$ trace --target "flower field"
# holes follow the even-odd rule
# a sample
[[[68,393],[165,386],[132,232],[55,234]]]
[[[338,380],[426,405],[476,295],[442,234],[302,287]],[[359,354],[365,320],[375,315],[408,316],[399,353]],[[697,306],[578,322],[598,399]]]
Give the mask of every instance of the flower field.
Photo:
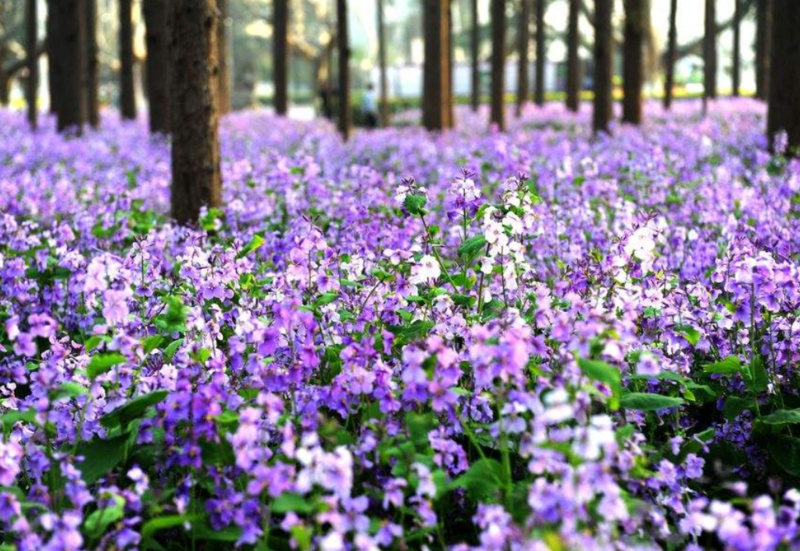
[[[591,138],[588,110],[570,115],[560,106],[527,109],[506,134],[485,132],[486,113],[458,112],[459,129],[436,137],[414,127],[358,132],[346,145],[326,123],[299,123],[253,112],[230,115],[221,131],[225,209],[208,211],[193,230],[169,222],[170,155],[167,141],[150,137],[143,124],[104,120],[103,129],[71,141],[46,128],[31,134],[21,114],[0,112],[0,549],[26,551],[96,549],[416,550],[800,549],[800,277],[800,163],[767,152],[763,105],[745,99],[715,103],[704,119],[696,102],[683,102],[669,116],[650,104],[644,129],[617,127],[613,137]]]

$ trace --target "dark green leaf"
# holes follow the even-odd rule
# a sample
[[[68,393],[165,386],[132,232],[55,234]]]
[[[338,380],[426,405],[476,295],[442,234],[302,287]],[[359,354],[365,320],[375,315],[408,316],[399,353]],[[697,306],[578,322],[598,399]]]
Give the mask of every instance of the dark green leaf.
[[[84,460],[79,466],[85,482],[91,484],[108,473],[123,461],[125,457],[125,450],[128,438],[128,435],[122,435],[106,440],[97,438],[81,446],[78,453],[83,456]]]
[[[272,504],[271,510],[276,513],[283,514],[291,512],[302,514],[312,514],[316,509],[313,504],[308,501],[306,497],[293,492],[285,492],[276,497]]]
[[[622,408],[644,411],[652,411],[679,406],[685,403],[681,398],[648,393],[627,393],[622,396],[621,401]]]
[[[125,426],[131,421],[139,418],[143,416],[148,408],[161,402],[167,397],[168,391],[161,390],[136,397],[101,418],[100,423],[107,428],[112,428],[118,426]]]
[[[127,360],[123,355],[116,353],[109,353],[107,354],[101,354],[92,357],[86,369],[89,378],[94,379],[100,375],[110,370],[113,366],[125,363]]]

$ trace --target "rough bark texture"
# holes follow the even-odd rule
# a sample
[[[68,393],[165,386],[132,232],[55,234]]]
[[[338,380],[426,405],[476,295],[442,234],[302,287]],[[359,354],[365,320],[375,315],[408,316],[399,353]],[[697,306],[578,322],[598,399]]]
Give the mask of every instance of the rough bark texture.
[[[96,0],[83,0],[85,4],[85,17],[86,79],[85,98],[86,104],[87,122],[94,127],[98,127],[100,122],[99,107],[99,55],[97,39],[97,7]]]
[[[625,14],[623,56],[623,122],[638,125],[642,123],[642,90],[644,79],[644,49],[647,29],[650,17],[649,0],[624,0]]]
[[[491,0],[491,25],[492,43],[491,66],[491,123],[501,131],[505,129],[504,89],[505,79],[505,45],[506,39],[505,0]]]
[[[544,19],[546,4],[547,0],[535,0],[536,4],[536,35],[535,39],[536,43],[535,87],[534,94],[534,100],[537,105],[542,106],[545,101],[545,80],[546,46],[546,31]]]
[[[775,135],[782,130],[788,133],[788,153],[800,157],[800,3],[796,0],[773,0],[773,13],[771,51],[772,60],[770,82],[781,85],[770,86],[769,95],[768,128],[771,145],[775,148]]]
[[[146,40],[147,56],[146,60],[148,108],[150,132],[166,134],[170,132],[170,56],[169,43],[168,8],[169,0],[143,0],[143,12],[146,29]]]
[[[519,0],[520,5],[519,10],[518,49],[518,78],[517,101],[517,116],[520,116],[524,103],[528,101],[529,87],[529,75],[528,68],[529,64],[530,28],[530,4],[531,0]]]
[[[380,121],[382,126],[388,126],[389,120],[388,86],[385,31],[384,16],[384,0],[378,0],[377,5],[378,54],[379,62],[380,96],[380,103],[379,107],[380,115]]]
[[[423,24],[424,32],[424,45],[425,57],[423,71],[423,124],[429,131],[440,131],[451,127],[451,80],[452,74],[450,64],[451,60],[450,51],[450,0],[424,0]]]
[[[121,114],[124,119],[136,119],[136,105],[134,85],[134,70],[132,8],[132,0],[120,0],[119,5],[120,28],[119,33],[120,55],[120,104]]]
[[[221,192],[220,155],[218,137],[217,88],[218,82],[217,13],[215,0],[170,0],[170,35],[172,103],[172,215],[181,225],[195,222],[203,205],[212,208],[221,206]]]
[[[84,99],[85,67],[84,23],[85,19],[82,0],[51,0],[48,4],[52,23],[49,30],[53,33],[50,53],[54,60],[53,74],[55,82],[52,88],[57,97],[55,101],[57,108],[57,127],[60,132],[69,132],[80,133],[86,120],[86,103]]]
[[[344,140],[349,139],[351,127],[350,82],[350,57],[349,38],[348,9],[347,0],[337,0],[336,4],[337,8],[337,37],[339,48],[339,97],[338,99],[339,107],[338,129]]]
[[[571,111],[578,111],[579,107],[580,81],[580,71],[579,48],[580,39],[579,30],[579,22],[580,0],[569,0],[569,18],[567,36],[567,67],[566,90],[566,106]]]
[[[26,85],[27,117],[30,126],[34,129],[37,127],[38,118],[37,103],[39,73],[38,69],[37,34],[38,10],[38,4],[37,0],[27,0],[26,27],[26,59],[28,71],[28,77]]]
[[[757,7],[756,57],[755,61],[756,69],[756,98],[766,101],[769,96],[771,67],[770,69],[770,51],[773,20],[772,11],[772,6],[773,0],[758,0]]]
[[[595,0],[594,24],[595,28],[594,61],[595,65],[594,84],[593,129],[595,133],[604,132],[608,133],[613,111],[612,81],[613,77],[613,49],[614,45],[612,21],[614,0]]]
[[[217,0],[217,7],[219,16],[217,41],[218,45],[219,75],[219,113],[223,115],[231,112],[231,89],[229,55],[229,17],[228,0]]]
[[[59,68],[61,61],[58,50],[60,39],[58,26],[55,23],[55,4],[58,0],[47,0],[46,39],[46,44],[48,60],[48,93],[50,101],[49,111],[53,115],[58,115],[59,109],[58,101],[60,97],[58,78],[63,74],[63,69]]]
[[[741,78],[740,73],[741,69],[740,42],[741,14],[741,0],[735,0],[735,7],[733,31],[732,73],[732,95],[737,98],[740,94],[740,82]]]
[[[480,80],[479,57],[480,53],[478,0],[472,0],[471,4],[472,26],[470,31],[471,51],[471,105],[473,111],[477,111],[480,103]]]
[[[670,8],[668,40],[668,45],[665,63],[665,70],[664,93],[663,101],[664,109],[669,110],[672,104],[674,83],[674,72],[677,54],[677,0],[671,0]]]
[[[275,0],[274,4],[273,23],[274,32],[273,39],[273,74],[275,90],[274,105],[276,113],[281,116],[285,116],[288,111],[288,21],[289,17],[288,6],[288,0]]]
[[[712,99],[716,98],[717,92],[716,78],[717,66],[716,34],[716,9],[715,0],[705,0],[705,29],[703,47],[704,69],[704,98],[708,99]]]

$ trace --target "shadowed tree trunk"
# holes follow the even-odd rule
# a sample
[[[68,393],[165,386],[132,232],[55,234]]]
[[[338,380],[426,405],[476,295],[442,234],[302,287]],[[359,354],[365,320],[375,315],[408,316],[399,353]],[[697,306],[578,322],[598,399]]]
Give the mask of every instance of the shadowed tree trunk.
[[[218,65],[217,29],[218,19],[215,0],[170,0],[170,36],[172,104],[171,108],[173,137],[172,142],[172,215],[180,224],[189,224],[197,220],[202,207],[216,208],[221,206],[222,189],[218,135],[217,91]]]
[[[741,61],[740,50],[741,5],[741,0],[735,0],[735,8],[733,30],[732,74],[732,95],[737,98],[740,94],[740,65]]]
[[[502,132],[505,128],[504,98],[505,70],[505,26],[505,0],[491,0],[491,21],[492,43],[491,66],[491,122]]]
[[[566,105],[569,110],[575,112],[579,110],[580,78],[580,72],[579,45],[580,41],[579,28],[579,20],[580,0],[569,0],[569,18],[567,34],[567,67],[566,90]]]
[[[423,95],[423,124],[429,131],[440,131],[451,127],[451,106],[450,95],[451,91],[450,42],[450,0],[423,0],[423,9],[424,47],[425,55],[423,71],[424,90]]]
[[[120,50],[120,108],[123,119],[136,119],[136,107],[134,85],[134,72],[132,8],[132,0],[120,0],[119,5],[120,28],[119,32]]]
[[[528,72],[529,60],[530,35],[529,31],[530,27],[530,0],[519,0],[520,4],[518,38],[518,54],[519,58],[518,75],[517,106],[517,117],[521,115],[523,104],[528,101],[529,87],[529,76]]]
[[[647,30],[650,18],[650,0],[624,0],[625,14],[623,56],[623,122],[638,125],[642,123],[642,90],[644,79],[644,49]]]
[[[546,51],[546,32],[544,20],[545,10],[547,0],[535,0],[536,4],[536,38],[535,36],[536,48],[535,81],[534,100],[536,104],[540,106],[544,105],[545,99],[545,73]]]
[[[674,83],[674,72],[677,54],[677,0],[671,0],[669,22],[668,45],[665,66],[664,96],[663,101],[664,109],[669,110],[672,104]]]
[[[614,0],[595,0],[594,22],[595,30],[594,61],[595,65],[594,84],[593,129],[595,133],[609,132],[609,124],[612,118],[613,102],[612,92],[613,80],[613,50],[614,46],[612,20]]]
[[[147,68],[147,90],[150,132],[155,133],[161,133],[166,134],[170,132],[170,89],[169,84],[170,74],[169,67],[170,63],[168,18],[169,0],[144,0],[143,11],[146,28]]]
[[[99,112],[99,56],[97,40],[97,9],[96,0],[83,0],[85,4],[85,40],[86,52],[86,102],[87,120],[90,125],[95,128],[99,126],[100,119]]]
[[[57,116],[59,109],[58,103],[59,98],[58,83],[58,79],[63,72],[58,66],[61,61],[58,54],[58,43],[60,39],[55,21],[55,10],[54,3],[58,0],[47,0],[46,37],[46,43],[48,62],[48,93],[50,102],[49,109],[50,113]]]
[[[32,129],[37,128],[38,118],[37,103],[39,74],[38,67],[38,56],[37,47],[38,43],[37,34],[38,12],[38,4],[37,0],[27,0],[26,27],[26,62],[28,70],[28,78],[26,86],[27,116],[28,122]]]
[[[479,23],[478,0],[472,0],[471,6],[472,26],[470,31],[471,51],[471,103],[473,111],[477,111],[480,103],[480,86],[479,57],[479,48],[480,44],[479,35]]]
[[[788,154],[800,157],[800,31],[800,3],[796,0],[773,0],[773,11],[771,53],[772,60],[770,64],[771,68],[770,82],[781,85],[770,86],[769,95],[768,130],[771,146],[777,150],[776,134],[781,131],[786,131],[788,139]]]
[[[82,0],[49,0],[48,5],[48,19],[52,18],[49,27],[52,36],[48,38],[49,53],[53,62],[53,73],[54,83],[51,89],[55,95],[54,103],[57,109],[57,127],[60,132],[68,131],[80,133],[86,120],[86,107],[84,86],[86,72],[85,63],[84,26],[85,18]]]
[[[274,98],[275,112],[281,116],[285,116],[288,111],[288,21],[289,17],[288,8],[288,0],[275,0],[273,18],[274,35],[273,40],[273,65],[275,93]]]
[[[705,29],[703,47],[704,69],[704,100],[712,99],[716,98],[717,93],[716,84],[717,59],[716,42],[716,19],[715,0],[705,0]]]
[[[755,61],[756,71],[756,98],[766,101],[769,96],[770,70],[770,53],[772,29],[773,24],[772,7],[773,0],[758,0],[757,7],[756,57]]]
[[[380,88],[380,103],[379,108],[381,125],[385,127],[389,124],[388,84],[387,71],[386,46],[384,16],[384,0],[377,0],[377,19],[378,41],[379,72]]]
[[[228,25],[229,13],[228,4],[229,0],[217,0],[217,8],[219,16],[217,42],[218,46],[219,78],[219,113],[222,115],[229,113],[231,109],[231,91],[229,53],[229,29]]]
[[[350,57],[349,38],[348,11],[347,0],[337,0],[337,35],[339,50],[339,113],[338,128],[344,140],[348,140],[351,130],[350,80]]]

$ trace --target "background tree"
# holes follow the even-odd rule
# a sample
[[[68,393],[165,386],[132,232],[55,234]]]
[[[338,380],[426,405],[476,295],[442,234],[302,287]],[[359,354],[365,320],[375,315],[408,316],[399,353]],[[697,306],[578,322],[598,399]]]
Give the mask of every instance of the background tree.
[[[387,71],[386,46],[384,15],[384,0],[377,0],[376,10],[377,14],[378,46],[379,75],[380,85],[380,99],[379,103],[380,121],[382,126],[388,126],[389,122],[388,82]]]
[[[221,205],[222,187],[218,136],[217,59],[218,52],[217,39],[218,17],[215,0],[169,0],[171,29],[170,34],[172,106],[172,215],[181,225],[196,221],[202,207],[216,208]]]
[[[716,17],[715,0],[705,0],[705,28],[703,46],[704,72],[704,100],[716,98],[717,93],[716,74],[717,69],[716,30]]]
[[[756,83],[756,98],[766,101],[769,96],[771,67],[770,66],[770,57],[772,26],[773,25],[772,6],[773,0],[757,0],[756,27],[756,44],[755,61]]]
[[[544,105],[545,99],[545,74],[546,52],[546,28],[544,19],[547,0],[535,0],[536,4],[535,14],[536,24],[536,34],[535,38],[536,46],[535,81],[534,100],[536,104],[540,106]]]
[[[647,29],[650,23],[650,0],[624,0],[625,17],[624,28],[623,77],[623,113],[622,120],[627,123],[638,125],[642,123],[642,91],[644,80],[644,49]]]
[[[143,0],[143,12],[146,29],[145,37],[147,52],[146,65],[147,77],[147,94],[150,131],[154,133],[170,133],[170,73],[169,69],[170,63],[168,18],[169,0]]]
[[[85,85],[87,122],[93,127],[98,127],[100,122],[99,107],[99,55],[97,39],[97,5],[96,0],[83,0],[85,7],[84,11],[85,15],[86,80]]]
[[[452,124],[451,95],[451,80],[452,74],[450,65],[451,61],[450,51],[451,47],[450,0],[423,0],[424,56],[423,79],[424,86],[423,93],[423,124],[428,130],[439,131],[450,128]]]
[[[55,96],[54,103],[57,110],[57,127],[60,132],[66,131],[80,133],[86,121],[86,106],[84,86],[86,72],[85,63],[84,26],[85,18],[83,0],[48,0],[48,18],[49,22],[48,51],[53,67],[52,77],[54,81],[51,89]]]
[[[350,82],[350,54],[348,20],[348,9],[347,0],[337,0],[336,4],[337,8],[337,31],[339,62],[339,90],[338,105],[339,111],[338,128],[344,140],[349,139],[351,128]]]
[[[473,111],[477,111],[480,103],[480,72],[479,65],[480,61],[479,57],[480,53],[480,30],[479,21],[478,0],[471,0],[471,7],[472,23],[470,31],[471,57],[471,103]]]
[[[218,32],[217,41],[219,51],[218,54],[219,70],[218,74],[219,82],[219,111],[221,115],[231,112],[231,80],[229,58],[229,21],[230,15],[228,7],[229,0],[217,0],[217,10],[219,14],[219,22],[217,28]]]
[[[733,37],[732,66],[732,95],[737,98],[740,94],[741,66],[740,43],[741,19],[741,0],[734,0],[734,14]]]
[[[608,133],[613,111],[613,53],[614,45],[612,20],[614,0],[595,0],[594,22],[595,32],[594,57],[595,70],[594,79],[593,130],[596,133],[603,132]]]
[[[26,58],[28,70],[28,78],[26,86],[27,115],[28,123],[34,130],[37,126],[38,113],[37,108],[38,84],[39,77],[37,45],[38,47],[38,4],[37,0],[27,0],[26,27]]]
[[[777,132],[786,131],[788,140],[787,144],[789,155],[800,156],[800,3],[796,0],[773,0],[773,11],[770,74],[770,83],[777,84],[769,87],[768,130],[771,145],[775,148]]]
[[[288,111],[288,34],[289,20],[288,0],[275,0],[274,4],[273,23],[273,67],[275,91],[274,98],[275,110],[278,115],[285,116]]]
[[[673,98],[674,78],[674,74],[677,52],[677,0],[670,0],[670,8],[667,52],[664,65],[665,67],[664,93],[663,101],[664,109],[669,111]]]
[[[132,0],[119,0],[119,17],[120,21],[119,32],[120,60],[120,111],[123,119],[136,119],[136,102],[134,84],[133,26],[132,17]]]
[[[491,0],[491,19],[492,41],[491,68],[491,123],[497,126],[498,130],[503,131],[505,127],[505,104],[504,100],[505,86],[506,23],[505,18],[505,0]]]
[[[579,110],[581,72],[580,68],[579,49],[580,40],[579,25],[580,0],[569,0],[569,15],[567,35],[567,67],[566,90],[566,105],[569,110],[575,112]]]
[[[519,0],[518,27],[517,35],[518,47],[517,106],[517,117],[521,115],[523,104],[528,101],[529,85],[529,76],[528,72],[530,40],[530,0]]]

